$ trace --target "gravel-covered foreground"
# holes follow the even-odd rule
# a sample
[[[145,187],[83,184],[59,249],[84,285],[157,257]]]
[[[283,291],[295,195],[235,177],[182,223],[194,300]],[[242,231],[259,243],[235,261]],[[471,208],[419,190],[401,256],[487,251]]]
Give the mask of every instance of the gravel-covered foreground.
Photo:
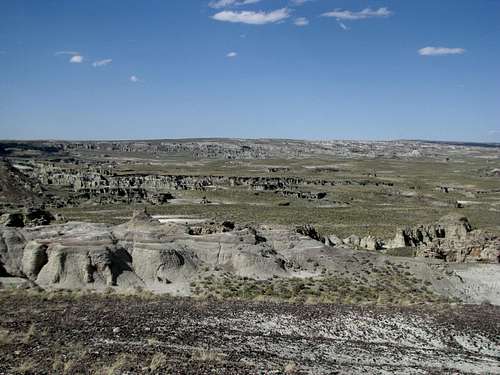
[[[21,373],[51,374],[66,373],[130,374],[141,373],[190,374],[286,374],[419,373],[500,373],[500,307],[485,305],[451,306],[445,305],[388,308],[334,305],[298,305],[282,303],[256,302],[203,301],[185,298],[149,298],[89,295],[83,296],[18,293],[0,293],[0,374]]]

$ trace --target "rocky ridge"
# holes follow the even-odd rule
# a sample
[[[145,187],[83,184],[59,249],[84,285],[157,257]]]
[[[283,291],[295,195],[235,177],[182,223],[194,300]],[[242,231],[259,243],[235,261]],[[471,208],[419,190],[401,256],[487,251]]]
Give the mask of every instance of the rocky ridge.
[[[22,174],[45,187],[53,187],[66,189],[66,197],[53,199],[52,205],[61,206],[74,206],[89,200],[99,204],[120,203],[146,203],[158,205],[167,203],[175,197],[171,192],[187,190],[197,190],[201,191],[239,187],[246,188],[255,192],[270,191],[287,198],[291,197],[310,200],[321,200],[328,196],[326,192],[314,192],[308,191],[311,187],[316,189],[337,186],[382,186],[393,187],[393,182],[369,179],[338,179],[308,178],[293,176],[245,176],[158,174],[144,174],[140,173],[120,174],[113,172],[112,164],[101,165],[85,164],[81,163],[77,167],[64,167],[54,163],[32,162],[22,165]],[[339,202],[345,205],[349,202]]]
[[[136,212],[130,221],[119,225],[112,225],[73,222],[30,227],[0,227],[0,274],[5,282],[18,277],[19,281],[47,289],[85,289],[104,290],[110,287],[122,290],[141,288],[180,295],[190,295],[192,291],[190,285],[203,277],[212,275],[255,280],[292,279],[312,277],[322,278],[326,275],[339,275],[355,283],[380,283],[379,270],[373,273],[375,267],[386,267],[382,274],[394,274],[390,264],[398,264],[407,268],[408,277],[416,276],[435,293],[442,296],[480,301],[484,298],[500,302],[500,292],[490,287],[498,282],[498,274],[486,284],[474,281],[475,293],[469,292],[466,274],[459,275],[445,263],[422,262],[418,259],[385,256],[377,252],[354,250],[348,246],[326,246],[324,237],[317,233],[313,227],[307,226],[297,229],[241,226],[230,222],[194,224],[162,223],[144,212]]]
[[[432,142],[414,140],[386,141],[364,141],[342,140],[315,141],[278,139],[184,139],[180,140],[120,141],[90,141],[74,142],[66,141],[0,142],[0,155],[10,155],[29,149],[34,149],[38,152],[53,153],[97,152],[104,153],[147,153],[151,155],[172,154],[189,154],[196,159],[256,159],[310,157],[324,155],[340,157],[357,158],[363,157],[374,158],[381,157],[402,158],[406,159],[411,158],[432,157],[443,158],[456,152],[470,152],[482,148],[497,150],[500,145],[492,143],[487,144]]]
[[[352,248],[372,250],[377,250],[382,252],[392,249],[410,248],[415,250],[414,255],[418,257],[432,258],[456,263],[477,262],[500,264],[500,236],[477,229],[473,229],[467,218],[456,214],[451,214],[443,217],[437,223],[397,228],[394,238],[386,240],[371,236],[361,237],[354,234],[342,240],[334,235],[325,235],[313,234],[313,238],[317,238],[329,246],[346,246]]]

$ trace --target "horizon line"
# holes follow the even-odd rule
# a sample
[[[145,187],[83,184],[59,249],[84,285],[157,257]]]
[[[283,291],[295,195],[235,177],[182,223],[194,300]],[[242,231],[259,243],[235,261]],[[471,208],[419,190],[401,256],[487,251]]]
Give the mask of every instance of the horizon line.
[[[191,141],[254,141],[283,141],[306,142],[334,142],[338,141],[353,142],[367,142],[371,143],[380,142],[409,142],[432,143],[455,144],[495,145],[500,147],[500,142],[480,141],[449,140],[437,139],[417,139],[407,138],[373,139],[332,138],[318,139],[296,138],[285,138],[263,137],[254,138],[236,137],[183,137],[179,138],[135,138],[113,139],[109,138],[95,139],[72,139],[46,138],[30,139],[10,138],[0,139],[0,143],[15,142],[59,142],[64,143],[93,142],[103,143],[108,142],[115,142],[119,143],[130,142],[143,142],[178,141],[182,142]]]

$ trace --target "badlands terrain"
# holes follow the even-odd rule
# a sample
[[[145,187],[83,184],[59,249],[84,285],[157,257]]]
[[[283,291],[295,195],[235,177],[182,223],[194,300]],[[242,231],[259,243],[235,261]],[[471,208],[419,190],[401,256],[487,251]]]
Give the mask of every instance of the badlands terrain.
[[[221,374],[442,373],[500,373],[500,145],[407,141],[378,142],[208,139],[185,140],[76,142],[56,141],[0,142],[0,373],[168,373]]]

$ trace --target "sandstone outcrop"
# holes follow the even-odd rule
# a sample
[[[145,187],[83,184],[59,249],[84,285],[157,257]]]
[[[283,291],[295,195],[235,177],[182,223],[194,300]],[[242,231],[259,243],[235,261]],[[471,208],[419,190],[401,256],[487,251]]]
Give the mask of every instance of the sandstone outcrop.
[[[354,247],[358,247],[360,246],[361,238],[358,236],[353,234],[348,237],[342,240],[345,245],[348,245]]]
[[[377,252],[353,250],[344,244],[335,245],[341,240],[333,236],[322,236],[313,226],[307,225],[292,230],[286,227],[248,226],[228,222],[191,225],[172,222],[161,223],[144,211],[137,211],[129,221],[119,225],[113,225],[77,222],[29,227],[0,227],[0,277],[6,280],[5,286],[13,279],[19,287],[37,286],[46,289],[89,289],[101,291],[111,287],[118,290],[139,289],[185,295],[190,295],[190,283],[208,276],[225,277],[229,275],[257,280],[277,278],[318,277],[327,273],[360,280],[373,274],[373,282],[380,282],[372,268],[386,266],[385,260],[395,264],[403,263],[406,270],[430,282],[436,292],[446,295],[464,296],[464,290],[468,289],[467,300],[475,300],[485,295],[497,302],[498,293],[490,287],[498,282],[496,276],[491,276],[485,281],[461,273],[461,279],[451,270],[449,275],[443,270],[445,266],[404,258],[388,257]],[[377,241],[373,238],[367,237],[363,239],[358,238],[354,241],[369,248]],[[463,233],[458,226],[451,236],[457,240],[462,239]],[[480,248],[481,256],[495,248]],[[474,231],[466,233],[465,239],[469,241]],[[462,260],[470,261],[472,251]],[[469,285],[469,278],[473,283],[474,293]]]
[[[361,238],[359,245],[359,247],[364,249],[371,250],[380,250],[384,247],[383,246],[382,242],[378,239],[370,235],[365,237]]]
[[[51,223],[56,220],[60,220],[64,219],[60,216],[56,218],[53,214],[48,211],[38,208],[29,208],[21,212],[13,212],[4,214],[0,216],[0,226],[13,227],[35,226],[42,225],[47,225]]]
[[[431,142],[419,141],[362,141],[340,140],[317,141],[261,139],[187,139],[183,140],[118,141],[89,141],[83,142],[57,141],[17,142],[13,141],[0,143],[0,155],[8,156],[16,150],[33,149],[39,154],[57,154],[85,152],[90,151],[97,154],[107,155],[109,153],[147,153],[153,155],[167,154],[172,155],[179,154],[183,155],[188,154],[195,158],[202,159],[224,159],[228,160],[255,159],[281,159],[294,157],[329,156],[348,158],[362,158],[389,157],[403,159],[429,157],[445,159],[458,149],[466,150],[471,147],[480,147],[481,144]],[[268,168],[272,172],[278,172],[272,166]],[[493,144],[484,144],[489,147]]]
[[[201,269],[216,267],[243,277],[269,278],[275,275],[288,275],[287,261],[259,231],[252,227],[238,226],[231,222],[211,223],[201,226],[192,226],[172,223],[162,224],[144,211],[139,211],[126,223],[115,226],[85,223],[70,223],[44,226],[16,228],[12,227],[0,227],[0,275],[26,278],[43,287],[102,289],[111,286],[117,286],[121,288],[146,287],[153,290],[162,290],[170,284],[185,284],[197,276]],[[304,241],[314,247],[319,242],[303,237],[290,240],[285,238],[287,248],[295,241]]]
[[[414,247],[417,248],[416,256],[427,257],[445,260],[448,262],[479,262],[500,263],[500,238],[492,234],[479,230],[473,230],[467,218],[460,215],[453,214],[442,217],[436,224],[421,225],[414,227],[406,227],[397,230],[394,238],[387,243],[388,248]]]
[[[325,244],[329,245],[327,246],[338,247],[342,247],[345,245],[342,239],[341,239],[337,236],[333,234],[332,234],[328,236],[327,235]]]
[[[58,191],[64,191],[64,194],[53,196],[47,202],[56,207],[73,206],[89,202],[96,204],[131,203],[145,203],[157,205],[166,204],[175,197],[171,192],[189,190],[195,190],[204,191],[212,189],[223,189],[241,187],[258,192],[262,191],[273,192],[287,198],[314,200],[327,200],[327,191],[309,191],[310,187],[321,188],[339,185],[377,186],[382,185],[392,186],[393,182],[369,179],[358,179],[306,178],[299,176],[242,176],[163,174],[157,173],[145,174],[134,171],[118,173],[114,170],[114,162],[103,163],[99,162],[84,163],[80,162],[76,165],[49,162],[45,161],[20,165],[17,173],[30,180],[36,181],[40,186]],[[349,204],[345,202],[330,201],[336,204]]]

